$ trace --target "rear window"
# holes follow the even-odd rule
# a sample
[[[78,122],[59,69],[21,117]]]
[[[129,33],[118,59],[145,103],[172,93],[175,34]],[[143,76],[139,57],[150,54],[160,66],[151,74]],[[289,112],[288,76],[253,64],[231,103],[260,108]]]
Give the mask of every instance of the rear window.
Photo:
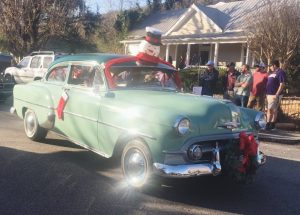
[[[53,57],[44,57],[43,64],[43,68],[48,68],[51,63],[52,63],[53,59]]]

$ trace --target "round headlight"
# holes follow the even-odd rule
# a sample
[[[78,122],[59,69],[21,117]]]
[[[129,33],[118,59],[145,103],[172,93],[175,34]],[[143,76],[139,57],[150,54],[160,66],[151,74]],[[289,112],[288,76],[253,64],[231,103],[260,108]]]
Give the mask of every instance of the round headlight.
[[[188,133],[190,129],[190,120],[188,118],[184,117],[179,117],[176,121],[176,122],[174,126],[174,127],[176,131],[179,135],[184,135]]]
[[[194,145],[190,147],[188,151],[188,155],[190,159],[195,160],[199,160],[202,156],[203,152],[202,154],[202,150],[200,146],[198,145]]]
[[[258,129],[264,129],[266,126],[266,115],[264,113],[261,112],[257,113],[257,114],[255,118],[255,125],[257,128]]]

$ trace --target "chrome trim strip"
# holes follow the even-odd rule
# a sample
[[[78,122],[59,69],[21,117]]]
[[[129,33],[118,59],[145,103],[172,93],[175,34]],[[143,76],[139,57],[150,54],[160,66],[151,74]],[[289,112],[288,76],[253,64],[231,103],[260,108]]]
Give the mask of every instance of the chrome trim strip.
[[[85,119],[86,119],[93,122],[98,122],[98,120],[93,118],[82,116],[84,115],[73,113],[74,112],[64,111],[64,114],[67,114],[79,117]]]
[[[83,118],[84,119],[91,120],[89,121],[95,122],[108,126],[122,130],[127,131],[129,133],[133,133],[131,130],[130,129],[118,126],[103,122],[101,122],[97,119],[92,118],[83,116],[83,115],[78,114],[67,111],[64,111],[65,114],[73,115],[79,117]],[[32,104],[34,103],[28,102],[17,98],[15,99],[32,105],[33,105],[41,107],[50,109],[51,110],[55,110],[57,109],[49,106],[45,106],[37,104]],[[136,131],[138,132],[134,132],[134,133],[135,134],[151,139],[156,140],[156,138],[150,135],[140,132]]]
[[[52,130],[51,131],[53,132],[59,136],[60,136],[72,142],[73,143],[82,147],[93,152],[102,156],[106,158],[109,158],[110,156],[104,153],[94,149],[84,144],[79,143],[79,142],[67,137],[64,135],[59,133]]]
[[[103,122],[98,122],[100,123],[104,125],[105,125],[115,128],[126,131],[129,133],[137,134],[151,139],[156,140],[157,140],[156,138],[150,135],[140,132],[136,131],[136,132],[131,130],[127,128],[125,128],[118,126],[110,124]]]
[[[156,140],[156,138],[150,135],[140,132],[136,131],[137,132],[134,132],[127,128],[125,128],[118,126],[103,122],[101,122],[96,119],[90,118],[91,117],[86,117],[82,115],[73,113],[72,112],[64,111],[64,113],[75,116],[95,122],[111,127],[126,131],[129,133],[137,134],[141,136],[146,137],[151,139]]]
[[[224,128],[231,129],[238,128],[240,125],[240,123],[234,122],[225,122],[216,126],[219,128]]]
[[[52,110],[56,110],[56,108],[49,106],[42,105],[38,104],[34,104],[34,103],[23,100],[21,99],[15,98],[13,99],[18,100],[25,103],[33,105],[40,107],[46,108]]]

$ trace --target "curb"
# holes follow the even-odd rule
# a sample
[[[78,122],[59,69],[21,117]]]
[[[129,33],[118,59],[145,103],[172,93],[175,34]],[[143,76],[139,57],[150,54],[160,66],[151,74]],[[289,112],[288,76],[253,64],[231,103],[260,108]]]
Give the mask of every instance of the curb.
[[[258,139],[261,141],[274,142],[278,143],[291,144],[300,144],[300,133],[298,132],[294,132],[278,130],[273,130],[275,131],[262,131],[258,133]]]

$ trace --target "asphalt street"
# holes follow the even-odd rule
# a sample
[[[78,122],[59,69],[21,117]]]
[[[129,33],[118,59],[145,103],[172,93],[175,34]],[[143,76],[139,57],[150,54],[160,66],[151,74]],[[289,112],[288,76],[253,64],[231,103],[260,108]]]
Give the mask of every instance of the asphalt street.
[[[51,132],[47,135],[47,140],[41,143],[32,141],[26,138],[23,128],[23,121],[16,116],[9,113],[9,109],[12,104],[11,99],[4,103],[0,103],[0,214],[128,214],[299,214],[300,196],[300,145],[292,145],[261,142],[261,148],[267,155],[267,164],[259,169],[254,183],[247,185],[238,185],[223,177],[206,177],[178,180],[163,180],[160,184],[142,191],[132,190],[123,181],[119,167],[114,160],[102,158],[95,154],[77,146]]]

